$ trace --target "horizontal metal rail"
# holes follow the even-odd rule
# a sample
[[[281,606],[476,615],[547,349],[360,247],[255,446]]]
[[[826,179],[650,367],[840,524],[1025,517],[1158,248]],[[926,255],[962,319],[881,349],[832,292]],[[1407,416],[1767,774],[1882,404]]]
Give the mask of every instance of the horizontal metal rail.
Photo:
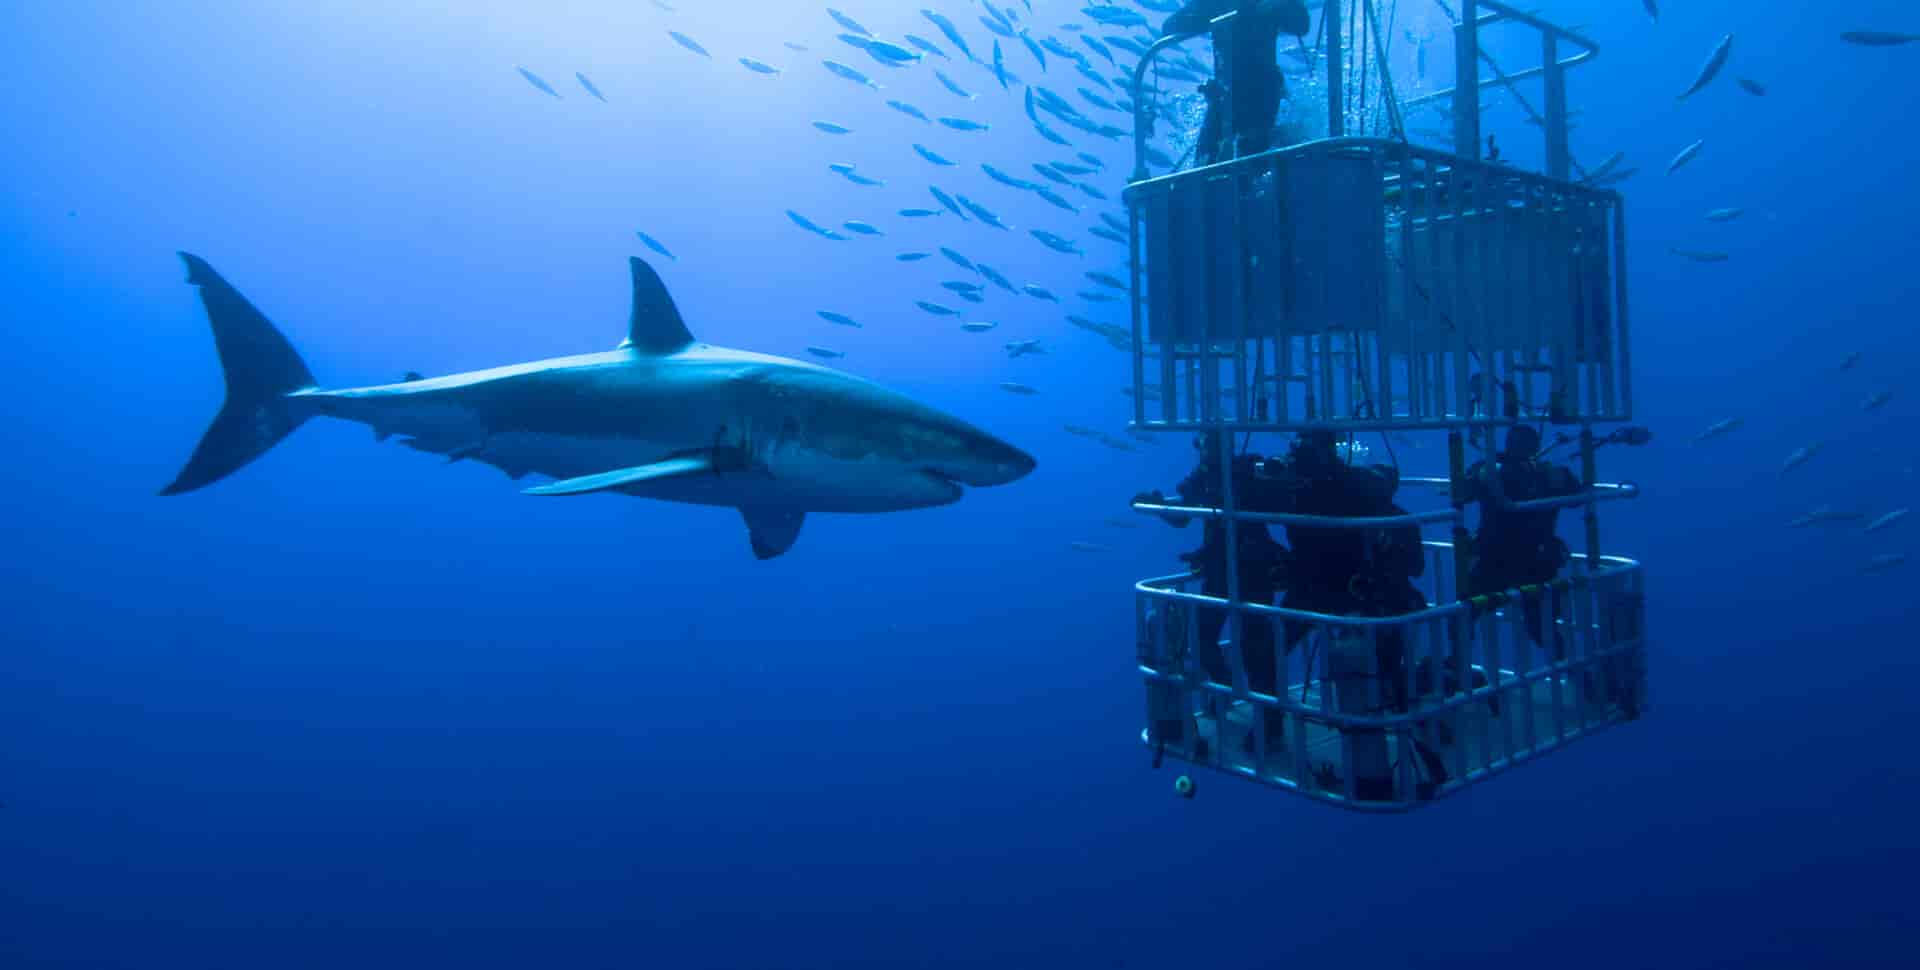
[[[1239,168],[1250,168],[1263,161],[1271,161],[1274,157],[1350,151],[1357,157],[1371,151],[1382,151],[1446,165],[1448,171],[1465,173],[1481,171],[1497,174],[1504,179],[1516,179],[1598,199],[1618,201],[1622,198],[1618,191],[1600,189],[1576,180],[1555,178],[1549,175],[1395,139],[1357,136],[1343,136],[1309,141],[1214,163],[1206,166],[1184,169],[1152,177],[1137,177],[1129,183],[1123,194],[1134,194],[1186,179],[1200,180],[1229,173]],[[1383,180],[1383,185],[1397,185],[1398,177],[1389,173]]]
[[[1639,485],[1632,483],[1599,483],[1572,495],[1507,503],[1504,507],[1522,510],[1541,510],[1573,507],[1595,502],[1613,501],[1636,498],[1640,495]],[[1450,489],[1452,485],[1451,479],[1435,477],[1406,477],[1399,480],[1400,484],[1445,489]]]
[[[1245,699],[1345,729],[1393,729],[1426,722],[1457,709],[1483,702],[1519,688],[1528,688],[1537,683],[1563,678],[1607,660],[1636,653],[1642,648],[1637,642],[1629,641],[1607,647],[1595,648],[1581,658],[1557,661],[1525,671],[1502,670],[1499,680],[1479,687],[1455,689],[1441,702],[1391,715],[1365,715],[1343,714],[1306,702],[1290,699],[1296,685],[1288,684],[1288,697],[1278,697],[1248,688],[1243,692],[1230,685],[1207,680],[1194,684],[1185,675],[1168,673],[1146,664],[1138,664],[1135,671],[1147,679],[1191,686],[1195,689],[1237,700]]]
[[[1352,531],[1424,525],[1458,521],[1459,513],[1451,509],[1380,517],[1340,517],[1236,510],[1232,517],[1241,521]],[[1600,502],[1637,498],[1640,493],[1639,486],[1631,483],[1600,483],[1571,495],[1508,503],[1502,507],[1528,511],[1570,508]],[[1135,503],[1130,507],[1144,514],[1178,516],[1191,519],[1220,519],[1228,517],[1226,511],[1220,507],[1139,503]],[[1451,480],[1443,478],[1420,477],[1402,479],[1400,483],[1445,488],[1451,488]]]
[[[1450,509],[1423,513],[1376,517],[1344,517],[1235,510],[1231,517],[1239,521],[1340,530],[1358,530],[1392,528],[1455,521],[1459,513]],[[1188,506],[1145,503],[1136,503],[1131,507],[1145,514],[1182,516],[1187,518],[1222,519],[1228,516],[1223,508],[1208,506]]]

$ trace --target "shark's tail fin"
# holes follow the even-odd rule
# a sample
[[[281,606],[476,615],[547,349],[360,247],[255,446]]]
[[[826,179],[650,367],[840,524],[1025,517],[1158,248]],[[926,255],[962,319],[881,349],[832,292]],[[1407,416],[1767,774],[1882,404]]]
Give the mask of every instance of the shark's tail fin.
[[[195,490],[222,479],[254,460],[298,427],[308,415],[286,400],[290,393],[315,386],[311,372],[283,335],[249,302],[202,259],[183,252],[189,283],[199,288],[226,376],[227,394],[225,402],[183,470],[160,494],[173,495]]]

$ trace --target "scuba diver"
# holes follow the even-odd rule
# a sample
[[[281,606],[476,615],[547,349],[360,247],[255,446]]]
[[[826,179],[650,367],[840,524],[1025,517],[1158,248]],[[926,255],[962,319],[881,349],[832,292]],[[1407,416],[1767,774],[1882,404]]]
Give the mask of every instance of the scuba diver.
[[[1468,599],[1519,587],[1549,583],[1570,560],[1568,545],[1556,535],[1558,509],[1517,509],[1515,503],[1577,495],[1583,487],[1570,469],[1541,457],[1541,435],[1531,425],[1519,424],[1509,430],[1504,449],[1492,462],[1478,462],[1468,470],[1465,500],[1480,504],[1480,526],[1474,541],[1471,565],[1464,592]],[[1541,645],[1543,596],[1527,595],[1521,598],[1529,637]],[[1565,639],[1555,628],[1552,648],[1555,661],[1565,657]],[[1553,597],[1553,615],[1561,615],[1559,591],[1542,594]]]
[[[1429,604],[1413,580],[1425,572],[1425,557],[1418,525],[1357,529],[1288,524],[1285,530],[1293,564],[1281,608],[1338,616],[1393,617],[1426,610]],[[1383,518],[1407,515],[1394,501],[1400,474],[1390,465],[1356,465],[1341,456],[1334,433],[1318,429],[1297,434],[1284,461],[1265,463],[1248,504],[1279,512],[1333,518]],[[1409,709],[1405,633],[1396,625],[1370,633],[1361,628],[1329,625],[1326,679],[1350,711],[1375,714]],[[1376,728],[1343,729],[1355,754],[1353,792],[1361,800],[1391,800],[1394,796],[1394,781],[1385,732]],[[1448,781],[1449,774],[1438,754],[1419,739],[1408,739],[1425,772],[1421,797]],[[1288,652],[1318,624],[1292,619],[1285,621],[1284,646]]]
[[[1295,563],[1281,607],[1334,615],[1391,616],[1426,609],[1427,603],[1413,582],[1426,568],[1417,525],[1384,530],[1364,530],[1288,525],[1285,530]],[[1256,500],[1263,510],[1326,517],[1387,517],[1407,514],[1393,500],[1399,484],[1399,472],[1387,465],[1353,465],[1341,457],[1332,431],[1307,431],[1296,436],[1284,461],[1264,463],[1250,505]],[[1307,624],[1289,621],[1286,642],[1289,648],[1308,633]]]
[[[1569,436],[1560,434],[1555,445],[1542,450],[1540,433],[1530,426],[1517,424],[1510,430],[1501,454],[1491,462],[1478,462],[1468,471],[1465,500],[1480,503],[1480,528],[1475,537],[1463,597],[1470,600],[1518,588],[1550,584],[1572,558],[1566,543],[1555,534],[1559,508],[1521,509],[1513,506],[1528,501],[1577,495],[1587,487],[1570,469],[1545,458],[1555,447],[1572,442]],[[1567,659],[1568,641],[1557,621],[1568,613],[1566,590],[1548,585],[1547,589],[1518,595],[1528,636],[1538,646],[1548,647],[1553,662]],[[1582,675],[1582,688],[1590,696],[1616,705],[1628,719],[1639,716],[1638,676],[1631,666],[1610,662],[1601,666],[1604,678],[1597,681],[1591,671]],[[1644,446],[1652,441],[1652,432],[1642,426],[1621,427],[1595,442],[1595,448],[1611,445]],[[1551,629],[1551,643],[1545,642],[1545,629]],[[1476,611],[1488,608],[1484,603],[1475,605]]]
[[[1428,604],[1412,580],[1425,571],[1418,526],[1366,529],[1290,524],[1285,527],[1289,549],[1274,542],[1263,524],[1238,522],[1241,600],[1262,603],[1282,588],[1281,608],[1341,616],[1391,617],[1424,610]],[[1400,478],[1391,466],[1355,465],[1342,458],[1333,432],[1320,430],[1297,434],[1285,458],[1265,460],[1248,453],[1232,459],[1236,507],[1245,511],[1345,518],[1405,515],[1393,501]],[[1353,629],[1330,630],[1335,648],[1371,673],[1329,673],[1330,680],[1362,685],[1351,696],[1369,709],[1407,710],[1405,639],[1396,627],[1369,634]],[[1273,694],[1278,686],[1278,653],[1270,619],[1246,614],[1242,620],[1243,655],[1251,688]],[[1218,439],[1199,436],[1200,465],[1181,484],[1177,500],[1154,491],[1135,496],[1135,503],[1219,505]],[[1204,592],[1225,596],[1225,522],[1209,519],[1203,548],[1187,557],[1201,574]],[[1199,650],[1210,679],[1230,683],[1225,657],[1217,644],[1225,611],[1211,610],[1201,613]],[[1354,794],[1365,800],[1391,800],[1395,787],[1390,765],[1356,772]],[[1424,765],[1429,789],[1447,781],[1447,770],[1432,750],[1415,740],[1415,752]],[[1319,623],[1289,618],[1280,641],[1288,652]],[[1386,752],[1386,732],[1375,727],[1349,730],[1360,747]],[[1279,750],[1284,738],[1284,717],[1262,718],[1267,751]],[[1170,720],[1156,725],[1156,737],[1177,741],[1181,728]],[[1171,524],[1185,525],[1185,516],[1165,514]]]
[[[1240,521],[1234,526],[1237,535],[1238,591],[1243,602],[1271,605],[1278,589],[1286,583],[1287,550],[1274,540],[1265,523]],[[1172,498],[1156,490],[1135,495],[1134,503],[1217,507],[1223,504],[1218,469],[1219,446],[1206,434],[1197,434],[1194,439],[1198,465],[1178,486]],[[1278,694],[1274,627],[1269,616],[1247,613],[1241,620],[1242,652],[1250,689],[1263,693]],[[1226,521],[1212,517],[1204,522],[1201,547],[1179,557],[1202,577],[1201,593],[1225,599],[1228,594]],[[1218,641],[1228,615],[1224,610],[1206,608],[1199,615],[1198,645],[1203,666],[1212,680],[1229,685],[1234,680]],[[1234,457],[1234,485],[1238,507],[1244,511],[1273,511],[1249,503],[1260,458],[1244,453]],[[1190,518],[1172,513],[1161,517],[1176,528],[1184,528]]]
[[[1311,29],[1310,15],[1303,0],[1191,0],[1166,19],[1162,36],[1190,36],[1213,30],[1212,20],[1232,12],[1237,16],[1215,32],[1216,77],[1201,87],[1208,108],[1196,146],[1196,164],[1203,165],[1263,152],[1272,147],[1274,123],[1287,88],[1277,61],[1276,46],[1281,32],[1303,38]],[[1224,110],[1232,118],[1231,144],[1219,118]]]

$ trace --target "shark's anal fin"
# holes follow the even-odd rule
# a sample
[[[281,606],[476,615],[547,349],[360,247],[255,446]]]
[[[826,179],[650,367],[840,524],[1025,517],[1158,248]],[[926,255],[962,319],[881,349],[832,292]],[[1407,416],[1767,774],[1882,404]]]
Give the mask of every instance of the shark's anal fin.
[[[523,494],[545,496],[564,496],[596,493],[656,480],[708,473],[713,470],[712,458],[706,454],[665,460],[645,465],[619,469],[597,474],[562,480],[524,490]]]
[[[632,304],[628,338],[620,345],[648,355],[667,355],[678,351],[693,343],[692,337],[663,282],[650,265],[636,256],[630,259],[632,285]]]
[[[804,522],[805,512],[797,510],[759,507],[742,507],[740,511],[748,528],[752,549],[757,559],[766,560],[779,556],[788,550],[796,540]]]

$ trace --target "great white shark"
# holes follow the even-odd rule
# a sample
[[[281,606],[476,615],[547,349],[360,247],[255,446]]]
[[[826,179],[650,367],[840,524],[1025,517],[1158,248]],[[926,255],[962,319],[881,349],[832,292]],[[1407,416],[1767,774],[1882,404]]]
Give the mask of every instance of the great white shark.
[[[531,472],[554,480],[525,490],[530,495],[567,496],[612,492],[667,501],[738,508],[757,558],[770,559],[790,549],[808,512],[881,513],[945,505],[961,499],[964,487],[1008,484],[1032,472],[1037,462],[1025,452],[963,421],[864,379],[803,361],[696,343],[659,275],[642,259],[631,258],[632,302],[627,338],[614,350],[430,378],[410,374],[403,383],[324,390],[280,331],[202,258],[180,253],[206,310],[226,379],[226,400],[181,473],[159,494],[178,495],[210,485],[249,464],[313,416],[339,418],[370,425],[379,439],[395,436],[417,450],[494,465],[516,481]]]

